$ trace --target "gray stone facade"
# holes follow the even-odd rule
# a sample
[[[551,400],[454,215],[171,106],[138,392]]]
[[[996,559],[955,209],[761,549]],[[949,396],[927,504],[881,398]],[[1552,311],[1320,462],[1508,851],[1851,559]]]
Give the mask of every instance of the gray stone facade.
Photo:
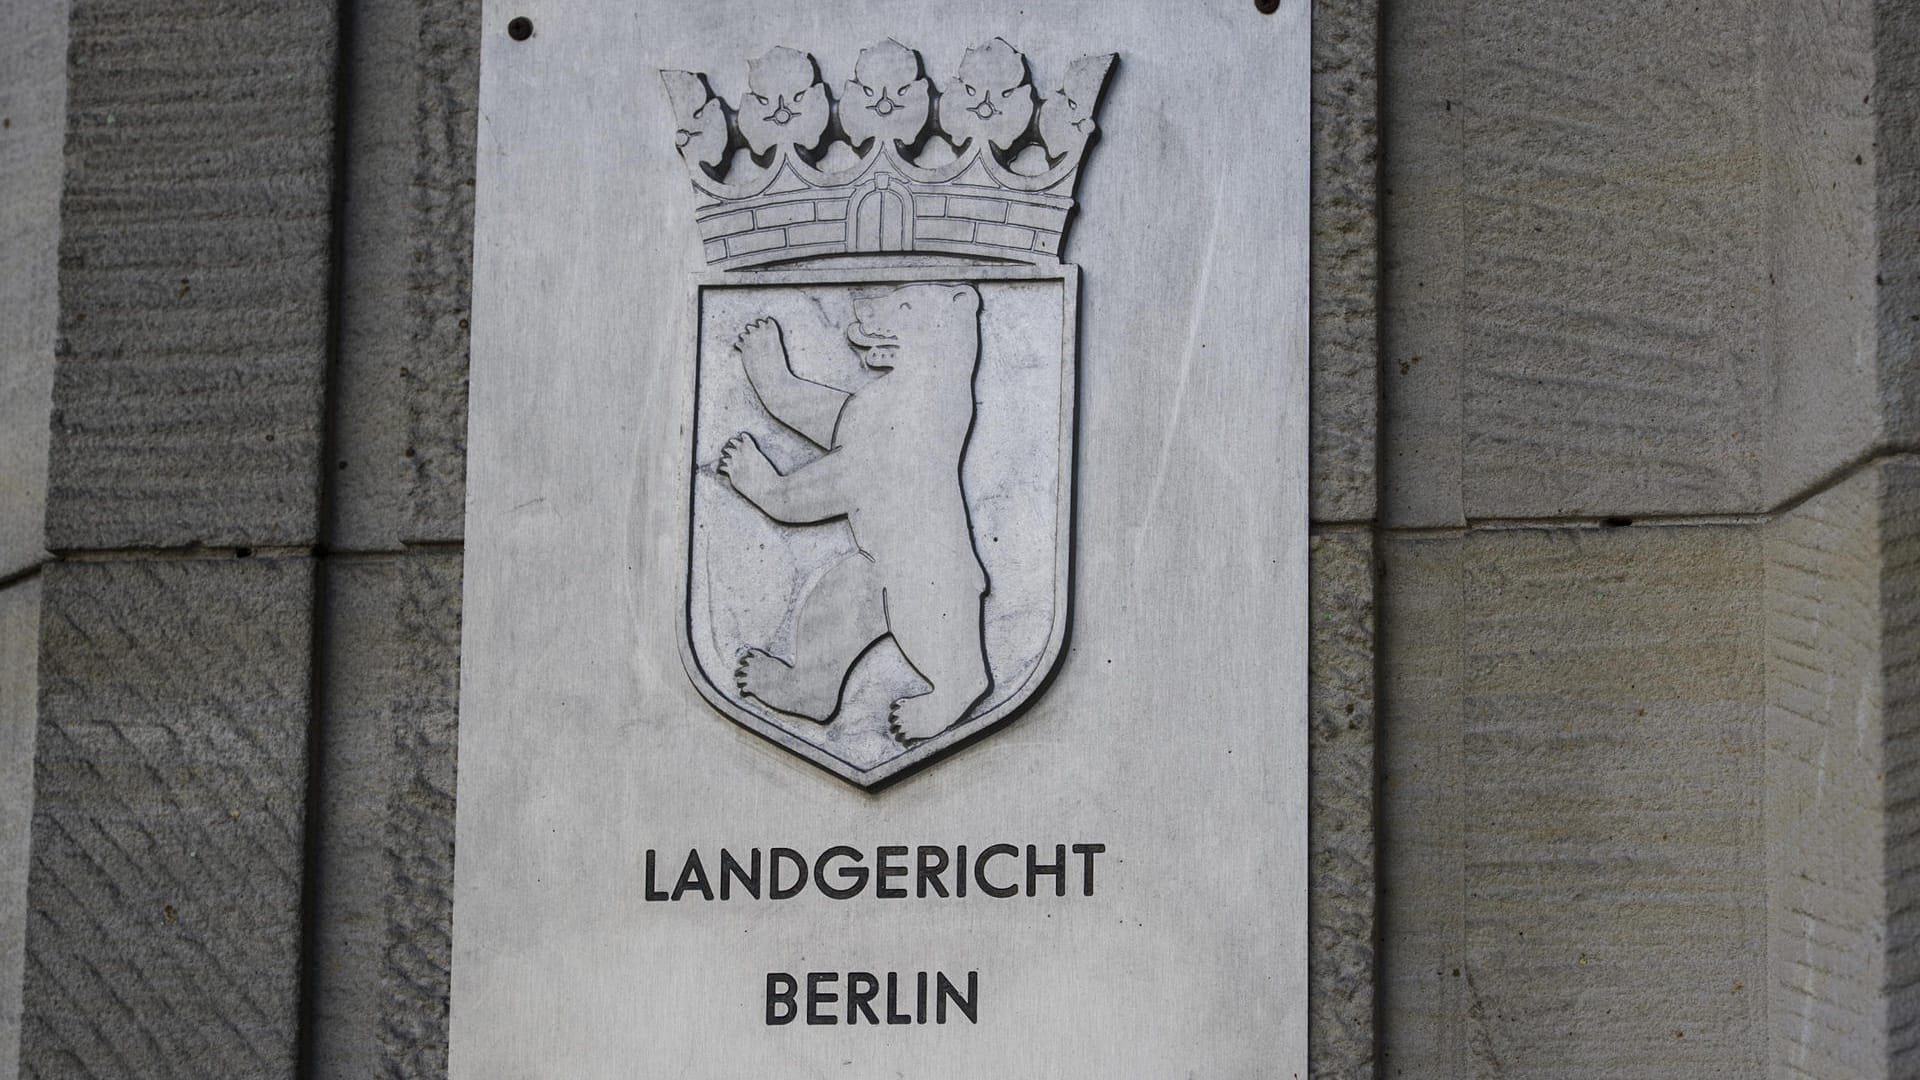
[[[1920,1061],[1912,750],[1920,684],[1920,11],[1897,0],[1749,1],[1692,11],[1627,4],[1352,2],[1315,6],[1313,224],[1312,1057],[1320,1077],[1904,1076]],[[444,1076],[465,429],[465,361],[479,3],[467,0],[357,4],[0,0],[10,33],[0,42],[0,1075],[36,1076]]]

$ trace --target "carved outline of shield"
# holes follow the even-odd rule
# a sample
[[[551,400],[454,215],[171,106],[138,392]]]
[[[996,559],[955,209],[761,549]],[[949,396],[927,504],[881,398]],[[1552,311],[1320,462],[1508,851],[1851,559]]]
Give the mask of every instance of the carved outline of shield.
[[[716,710],[746,729],[862,788],[877,789],[1002,725],[1030,705],[1051,679],[1064,648],[1069,624],[1077,352],[1078,268],[1070,264],[1044,266],[944,263],[932,265],[713,272],[695,275],[693,322],[698,342],[685,389],[686,414],[693,417],[683,466],[685,511],[682,545],[684,567],[677,616],[682,661],[694,685]],[[697,595],[712,589],[696,579],[696,553],[702,549],[702,471],[713,468],[711,448],[703,456],[702,445],[733,434],[701,423],[703,374],[737,358],[709,354],[708,316],[715,290],[760,290],[783,287],[881,289],[916,282],[966,282],[985,291],[997,285],[1057,284],[1060,296],[1058,393],[1053,459],[1049,464],[1054,488],[1050,594],[1045,600],[1050,615],[1038,653],[1021,658],[1023,674],[1003,693],[999,665],[992,665],[995,687],[961,719],[935,737],[901,746],[884,758],[864,764],[833,741],[833,727],[782,714],[741,693],[735,686],[729,658],[713,633],[714,618],[695,609]],[[987,401],[976,385],[977,409],[1018,409],[1021,401]],[[998,583],[989,567],[988,604]],[[972,524],[976,549],[980,543],[978,519]],[[968,491],[970,514],[978,496]],[[1038,410],[1040,402],[1027,402],[1023,407]]]

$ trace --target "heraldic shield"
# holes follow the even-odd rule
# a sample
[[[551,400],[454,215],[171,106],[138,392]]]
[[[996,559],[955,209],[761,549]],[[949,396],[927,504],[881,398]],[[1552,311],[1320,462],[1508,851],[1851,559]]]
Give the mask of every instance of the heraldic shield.
[[[1095,134],[1094,108],[1116,57],[1087,57],[1070,64],[1060,90],[1037,92],[1022,54],[999,39],[968,50],[955,76],[935,87],[917,53],[891,40],[866,48],[837,96],[826,88],[811,55],[780,47],[748,65],[748,90],[730,107],[700,74],[664,72],[710,270],[697,276],[684,607],[678,611],[684,664],[699,690],[722,715],[855,784],[873,788],[1010,719],[1042,690],[1060,657],[1068,628],[1078,269],[1059,260],[1080,166]]]

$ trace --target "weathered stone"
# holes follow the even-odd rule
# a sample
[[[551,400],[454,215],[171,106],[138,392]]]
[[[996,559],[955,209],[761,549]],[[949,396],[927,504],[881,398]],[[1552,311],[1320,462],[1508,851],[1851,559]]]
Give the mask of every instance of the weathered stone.
[[[323,731],[317,778],[314,943],[309,1067],[317,1076],[445,1076],[453,871],[455,745],[458,689],[461,559],[456,553],[331,560],[325,575],[327,618]]]
[[[1394,823],[1383,874],[1389,1076],[1501,1075],[1510,1077],[1755,1075],[1764,1057],[1765,926],[1761,828],[1761,551],[1750,528],[1687,527],[1656,529],[1512,529],[1389,542],[1383,593],[1388,749],[1385,819]]]
[[[297,1044],[313,567],[306,559],[56,562],[45,568],[39,677],[41,690],[25,971],[22,1076],[293,1077]]]
[[[1344,0],[1315,7],[1312,52],[1312,106],[1313,130],[1311,284],[1311,512],[1313,520],[1355,522],[1373,519],[1376,503],[1376,446],[1378,438],[1378,85],[1377,70],[1379,13],[1377,0]]]
[[[1418,102],[1403,124],[1432,123],[1432,132],[1390,154],[1391,228],[1417,219],[1414,236],[1393,239],[1391,295],[1427,298],[1390,314],[1386,382],[1390,416],[1423,415],[1427,422],[1392,443],[1390,464],[1412,462],[1419,473],[1388,483],[1396,498],[1416,489],[1420,502],[1389,516],[1405,524],[1448,524],[1452,501],[1434,491],[1457,466],[1465,518],[1755,509],[1760,503],[1768,384],[1763,344],[1767,310],[1766,162],[1753,137],[1760,109],[1751,10],[1675,8],[1652,16],[1642,5],[1610,0],[1585,5],[1400,5],[1387,12],[1392,66],[1416,76],[1395,90],[1395,103]]]
[[[1763,352],[1766,305],[1765,162],[1751,136],[1759,114],[1751,10],[1669,7],[1654,17],[1632,0],[1591,3],[1469,5],[1460,47],[1468,94],[1464,124],[1465,258],[1463,412],[1464,501],[1468,518],[1757,509],[1763,445],[1755,425],[1769,399]]]
[[[1381,955],[1377,982],[1382,1077],[1429,1079],[1467,1077],[1465,892],[1464,837],[1468,809],[1463,800],[1463,679],[1464,537],[1454,535],[1388,539],[1382,546],[1379,646],[1381,650],[1380,813],[1382,839],[1379,866]]]
[[[1754,418],[1764,426],[1742,440],[1766,449],[1765,507],[1781,505],[1855,462],[1880,439],[1879,356],[1874,325],[1876,284],[1875,137],[1873,22],[1872,0],[1814,6],[1787,0],[1771,0],[1758,6],[1764,27],[1755,40],[1760,64],[1760,136],[1768,159],[1768,214],[1760,222],[1769,246],[1765,370],[1771,373],[1769,411]]]
[[[1887,790],[1881,806],[1887,815],[1888,959],[1886,1011],[1889,1029],[1889,1076],[1908,1076],[1920,1071],[1920,901],[1920,795],[1920,653],[1920,460],[1911,456],[1882,467],[1880,523],[1882,560],[1881,581],[1882,632],[1881,669],[1887,750]]]
[[[327,327],[337,5],[316,0],[281,3],[193,0],[157,5],[128,0],[77,0],[72,11],[65,192],[60,245],[60,343],[55,375],[47,534],[55,550],[134,546],[305,544],[314,540]]]
[[[27,873],[33,790],[33,753],[35,729],[41,582],[35,576],[0,589],[0,1077],[18,1076],[22,962],[27,910]]]
[[[1885,437],[1888,444],[1909,449],[1920,447],[1920,141],[1911,136],[1920,126],[1920,7],[1903,0],[1875,0],[1874,81],[1871,97],[1876,106],[1875,160],[1877,269],[1877,334],[1881,401],[1886,404]]]
[[[1878,670],[1880,561],[1875,473],[1863,473],[1788,514],[1767,530],[1768,682],[1767,804],[1770,959],[1769,1000],[1775,1063],[1797,1075],[1883,1076],[1887,1034],[1877,1016],[1885,973],[1884,823],[1877,818],[1886,748],[1877,722],[1885,715]]]
[[[1768,735],[1767,802],[1771,1029],[1774,1067],[1786,1076],[1906,1077],[1920,1062],[1920,1030],[1915,1024],[1920,965],[1912,947],[1920,924],[1911,884],[1920,868],[1920,803],[1913,720],[1920,700],[1920,491],[1920,464],[1909,461],[1873,466],[1797,508],[1768,529]]]
[[[1464,86],[1458,37],[1462,32],[1464,0],[1437,0],[1426,3],[1389,5],[1382,23],[1384,62],[1390,73],[1383,86],[1382,120],[1386,147],[1382,168],[1381,291],[1385,298],[1381,325],[1380,406],[1385,437],[1381,449],[1381,517],[1388,526],[1440,527],[1464,525],[1462,425],[1464,244]]]
[[[41,561],[46,487],[48,422],[57,305],[55,291],[65,99],[66,3],[0,0],[0,23],[8,28],[0,40],[0,582]]]
[[[412,0],[355,7],[347,85],[347,131],[340,330],[342,346],[334,383],[337,414],[330,545],[353,550],[394,548],[404,542],[458,540],[463,526],[467,316],[479,37],[477,0]]]
[[[1317,1078],[1364,1078],[1374,1076],[1375,945],[1374,622],[1374,547],[1371,532],[1355,528],[1314,536],[1310,549],[1311,635],[1309,649],[1310,757],[1309,806],[1309,919],[1310,923],[1309,1022],[1310,1073]]]

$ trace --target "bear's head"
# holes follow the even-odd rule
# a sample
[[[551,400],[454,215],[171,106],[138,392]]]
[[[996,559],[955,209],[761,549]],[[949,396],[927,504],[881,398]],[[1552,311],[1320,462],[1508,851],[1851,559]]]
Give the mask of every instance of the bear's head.
[[[879,295],[854,300],[855,323],[847,329],[848,339],[865,352],[868,367],[891,368],[904,359],[908,364],[937,364],[959,360],[970,369],[978,353],[980,297],[973,285],[950,283],[922,283],[903,286]]]

